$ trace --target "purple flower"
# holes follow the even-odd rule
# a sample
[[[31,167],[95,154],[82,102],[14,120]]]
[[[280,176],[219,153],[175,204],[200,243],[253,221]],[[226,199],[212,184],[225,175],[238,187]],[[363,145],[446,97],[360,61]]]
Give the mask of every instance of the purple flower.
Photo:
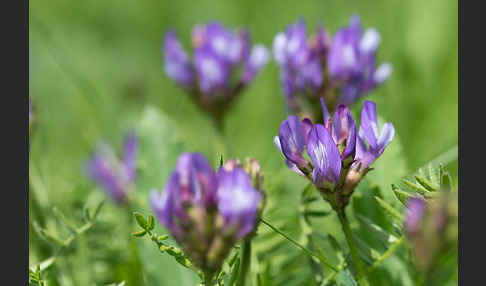
[[[213,21],[206,24],[195,26],[192,32],[192,39],[194,51],[194,59],[192,63],[187,55],[183,50],[172,31],[167,32],[164,44],[165,72],[171,79],[195,92],[206,96],[221,95],[227,96],[239,85],[246,85],[255,77],[268,61],[268,52],[263,45],[256,45],[251,49],[249,35],[246,30],[234,31],[227,29],[218,22]],[[230,81],[241,67],[243,72],[237,82]]]
[[[391,75],[391,66],[388,62],[383,64],[377,69],[375,69],[376,54],[380,41],[380,35],[375,29],[371,28],[362,33],[359,16],[352,16],[349,26],[341,29],[336,33],[333,39],[328,56],[328,67],[332,81],[336,84],[342,83],[341,92],[341,96],[339,102],[347,105],[351,104],[360,98],[366,93],[380,85]]]
[[[125,138],[124,147],[124,157],[122,162],[119,161],[114,154],[113,150],[107,145],[100,146],[95,152],[87,165],[87,174],[106,191],[111,198],[117,203],[122,203],[126,201],[129,191],[134,184],[135,178],[137,139],[134,133],[130,132]]]
[[[263,45],[259,44],[253,47],[249,56],[249,57],[245,63],[245,67],[244,72],[242,78],[242,82],[246,84],[252,80],[266,64],[269,59],[269,53],[267,49]]]
[[[312,126],[312,124],[309,119],[304,119],[302,122],[296,115],[292,115],[282,122],[279,131],[278,139],[274,138],[274,142],[289,162],[286,164],[295,165],[299,169],[305,169],[309,166],[307,160],[302,156],[308,139],[308,135]]]
[[[258,207],[262,197],[261,193],[256,190],[252,185],[248,175],[242,168],[236,168],[232,171],[226,171],[225,169],[221,168],[218,173],[219,186],[218,191],[218,208],[225,220],[225,228],[237,228],[237,236],[240,238],[245,236],[253,230],[255,225]]]
[[[326,52],[328,43],[327,42],[326,34],[324,30],[320,30],[314,41],[313,45],[308,44],[305,23],[301,18],[296,24],[288,26],[284,33],[280,33],[275,37],[273,45],[273,52],[275,60],[280,67],[281,75],[281,80],[284,92],[290,105],[295,108],[296,104],[294,97],[296,93],[303,92],[309,89],[315,92],[320,88],[323,82],[323,73],[320,55]]]
[[[344,160],[348,158],[353,158],[355,154],[356,138],[356,125],[354,120],[350,112],[348,107],[340,104],[337,108],[334,114],[334,119],[332,127],[332,136],[336,144],[338,145],[345,146],[340,157]]]
[[[274,138],[274,143],[286,158],[286,162],[288,167],[300,175],[304,175],[309,173],[312,167],[304,157],[303,153],[306,148],[314,166],[313,173],[314,183],[320,187],[324,186],[323,180],[325,179],[327,183],[326,185],[338,183],[342,162],[347,169],[355,154],[356,132],[356,124],[348,108],[343,105],[339,105],[333,117],[329,113],[327,109],[323,98],[321,98],[322,112],[325,125],[317,124],[313,126],[311,121],[307,118],[301,121],[294,115],[289,117],[281,123],[279,132],[279,136]]]
[[[361,170],[368,168],[370,164],[374,162],[383,152],[386,147],[393,139],[395,131],[392,123],[385,123],[379,133],[376,112],[376,103],[369,101],[365,101],[362,108],[359,135],[356,144],[356,149],[355,162],[353,163],[353,167],[357,167],[361,163]],[[370,145],[366,147],[365,141]]]
[[[276,35],[273,44],[273,55],[280,69],[280,81],[289,106],[294,111],[299,111],[306,106],[296,99],[297,95],[302,94],[302,101],[309,101],[310,105],[319,105],[318,98],[326,97],[326,101],[330,104],[329,109],[333,112],[338,104],[350,105],[355,102],[365,94],[385,82],[392,72],[390,63],[384,63],[377,68],[375,67],[376,55],[380,41],[380,34],[372,28],[362,31],[360,20],[359,16],[355,15],[351,17],[349,25],[338,30],[332,38],[324,27],[318,26],[316,33],[307,39],[305,22],[301,19],[296,23],[287,27],[285,31]],[[315,113],[315,108],[309,112]],[[319,114],[313,114],[317,119]]]
[[[184,50],[182,46],[174,32],[175,31],[170,30],[166,33],[163,46],[164,62],[164,70],[167,75],[173,80],[179,84],[186,87],[190,86],[194,81],[194,77],[192,68],[190,60],[187,54]]]
[[[328,69],[334,81],[345,81],[350,79],[358,74],[360,70],[359,47],[359,43],[361,36],[361,30],[359,18],[353,18],[352,24],[337,31],[333,38],[327,59],[328,65]]]
[[[405,220],[404,225],[405,229],[408,233],[413,234],[419,231],[422,225],[422,222],[425,214],[426,208],[426,202],[423,200],[415,197],[410,199],[407,203],[407,208]]]
[[[315,124],[310,131],[307,148],[307,152],[311,159],[314,166],[312,177],[315,184],[319,187],[327,187],[329,184],[334,185],[339,182],[341,167],[341,162],[340,153],[329,131],[321,124]]]
[[[217,270],[235,242],[246,236],[254,230],[256,226],[259,205],[262,199],[262,194],[255,189],[249,176],[239,165],[235,160],[224,166],[216,174],[203,156],[197,153],[184,153],[179,158],[175,168],[161,195],[157,190],[153,190],[150,195],[150,203],[157,217],[169,230],[194,263],[204,270]]]

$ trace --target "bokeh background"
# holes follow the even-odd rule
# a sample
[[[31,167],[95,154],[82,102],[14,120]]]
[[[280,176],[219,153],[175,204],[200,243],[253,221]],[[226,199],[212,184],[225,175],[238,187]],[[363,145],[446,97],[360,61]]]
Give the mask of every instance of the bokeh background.
[[[161,46],[164,32],[170,27],[175,29],[186,49],[190,49],[190,32],[195,24],[217,19],[227,26],[248,28],[254,43],[260,42],[271,48],[274,36],[302,16],[306,20],[309,33],[314,31],[317,23],[322,23],[333,34],[338,28],[347,24],[350,16],[358,12],[365,28],[374,27],[380,32],[382,39],[377,61],[390,61],[393,66],[392,77],[382,86],[367,97],[376,102],[379,115],[385,120],[393,122],[397,136],[375,167],[383,197],[392,200],[390,184],[444,153],[448,159],[457,152],[458,130],[458,47],[457,1],[448,0],[370,1],[268,1],[182,0],[175,1],[91,0],[77,1],[55,0],[41,1],[31,0],[29,9],[30,93],[34,106],[35,125],[30,141],[30,169],[31,177],[30,222],[38,221],[62,234],[62,230],[52,217],[52,207],[56,206],[74,218],[79,216],[84,205],[91,205],[105,197],[84,175],[82,167],[96,143],[103,139],[118,148],[127,129],[134,128],[142,135],[139,163],[140,178],[136,191],[137,210],[151,215],[147,195],[151,188],[162,188],[181,151],[201,151],[215,166],[222,154],[225,158],[250,156],[259,160],[266,175],[266,187],[270,198],[282,209],[267,214],[274,221],[291,214],[293,200],[306,185],[305,181],[295,177],[286,167],[272,140],[282,120],[287,116],[279,82],[279,72],[275,63],[270,61],[253,83],[241,96],[226,120],[224,137],[219,136],[208,118],[194,106],[185,93],[163,74]],[[47,275],[53,285],[101,285],[124,280],[131,285],[194,285],[195,276],[155,249],[148,241],[130,239],[131,226],[126,212],[107,202],[93,231],[93,237],[87,234],[65,253]],[[54,251],[30,229],[30,264],[35,264],[52,255]],[[396,285],[414,285],[401,271],[384,271],[383,277],[375,277],[375,286],[390,280]],[[322,222],[323,228],[341,236],[333,218]],[[448,167],[457,182],[457,160],[448,160]],[[351,108],[358,117],[361,102]],[[287,228],[288,232],[298,234],[298,229]],[[135,254],[142,258],[136,260],[130,258]],[[161,234],[165,231],[158,225],[157,229]],[[398,258],[389,263],[400,263]]]

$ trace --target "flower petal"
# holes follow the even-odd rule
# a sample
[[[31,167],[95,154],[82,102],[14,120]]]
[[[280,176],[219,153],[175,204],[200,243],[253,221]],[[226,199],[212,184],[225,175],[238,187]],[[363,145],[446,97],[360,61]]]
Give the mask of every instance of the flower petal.
[[[233,171],[227,171],[221,168],[218,174],[219,185],[218,192],[218,209],[225,219],[225,227],[232,227],[236,225],[238,226],[237,236],[240,238],[245,236],[252,231],[255,225],[258,207],[262,197],[260,193],[254,188],[248,175],[242,168],[235,168]]]
[[[371,148],[376,149],[377,145],[377,140],[379,136],[378,124],[376,114],[376,104],[371,101],[365,101],[362,108],[361,114],[360,131],[359,130],[360,135],[366,139]]]
[[[164,64],[164,70],[168,77],[180,84],[186,86],[193,84],[194,79],[190,60],[187,54],[184,50],[181,44],[172,30],[169,30],[165,35],[164,46],[163,44]]]
[[[292,115],[282,122],[279,131],[279,138],[283,154],[285,155],[285,157],[294,163],[299,166],[303,166],[306,164],[306,160],[303,158],[302,153],[304,150],[306,144],[305,139],[304,130],[301,122],[297,116]]]
[[[315,124],[311,130],[309,135],[309,139],[307,147],[307,151],[314,165],[313,177],[314,181],[318,186],[323,186],[322,178],[325,178],[329,182],[334,183],[338,183],[341,167],[341,160],[338,147],[337,147],[328,130],[322,124]]]

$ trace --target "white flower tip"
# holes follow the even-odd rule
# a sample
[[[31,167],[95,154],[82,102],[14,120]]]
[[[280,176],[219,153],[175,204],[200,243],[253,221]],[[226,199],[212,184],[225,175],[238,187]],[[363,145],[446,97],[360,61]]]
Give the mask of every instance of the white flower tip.
[[[284,52],[287,40],[285,35],[284,33],[280,33],[276,35],[276,36],[273,43],[273,51],[274,57],[277,63],[279,64],[283,63],[284,59]]]
[[[372,28],[366,30],[360,42],[360,50],[364,53],[371,53],[377,50],[381,40],[380,34],[378,33],[376,29]]]
[[[392,72],[392,68],[391,64],[386,62],[386,63],[381,64],[375,71],[374,76],[374,80],[376,84],[380,84],[387,80],[391,74]]]

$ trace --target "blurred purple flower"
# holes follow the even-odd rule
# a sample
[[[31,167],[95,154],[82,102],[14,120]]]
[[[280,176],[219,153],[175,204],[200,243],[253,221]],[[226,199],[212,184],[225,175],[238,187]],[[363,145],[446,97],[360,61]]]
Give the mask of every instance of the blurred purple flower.
[[[196,25],[192,32],[192,39],[194,51],[194,59],[192,63],[172,31],[167,32],[164,45],[165,72],[169,77],[181,85],[191,90],[195,90],[206,96],[212,96],[218,94],[226,95],[233,92],[237,85],[247,85],[259,72],[265,65],[269,58],[267,49],[262,45],[256,45],[250,49],[249,33],[245,30],[231,31],[214,20],[204,25]],[[237,83],[231,82],[231,78],[240,67],[244,70]]]
[[[365,94],[385,82],[391,73],[391,65],[387,62],[375,69],[376,55],[380,41],[380,36],[374,28],[367,29],[363,34],[360,19],[357,15],[352,15],[349,25],[338,30],[332,39],[327,30],[323,26],[318,26],[316,33],[307,39],[305,23],[302,18],[294,24],[287,27],[285,31],[276,35],[273,44],[273,55],[280,69],[280,77],[282,88],[290,108],[297,112],[302,107],[296,99],[296,95],[305,94],[302,99],[311,101],[311,105],[319,104],[318,99],[326,96],[330,111],[334,111],[338,104],[350,105],[355,102]]]
[[[255,227],[258,207],[263,195],[252,186],[250,178],[246,172],[235,163],[232,168],[221,168],[216,175],[203,156],[197,153],[184,153],[179,158],[175,168],[161,195],[157,190],[153,190],[150,195],[150,203],[157,217],[170,231],[184,249],[203,249],[207,252],[217,236],[225,236],[227,241],[232,243],[250,233]],[[194,241],[190,239],[204,237],[205,240]],[[197,248],[194,243],[200,244]]]
[[[126,136],[124,140],[124,156],[123,161],[119,161],[116,157],[112,148],[106,145],[99,146],[88,163],[87,164],[87,175],[102,187],[116,203],[121,203],[126,202],[128,193],[135,181],[136,165],[137,138],[132,130]]]
[[[163,47],[164,61],[164,70],[168,77],[169,77],[180,85],[187,87],[194,83],[194,78],[193,71],[190,60],[187,54],[184,50],[173,30],[166,31]]]
[[[225,220],[225,228],[232,228],[237,227],[237,237],[241,238],[245,236],[253,230],[255,225],[258,207],[262,197],[261,193],[254,188],[248,175],[242,168],[236,168],[232,171],[226,171],[225,169],[221,168],[218,173],[219,186],[218,191],[218,208]]]
[[[375,68],[376,55],[380,41],[380,36],[376,29],[372,28],[367,29],[363,34],[361,28],[359,16],[355,15],[351,18],[349,26],[340,29],[335,35],[332,42],[328,56],[328,66],[331,78],[335,85],[342,85],[341,92],[340,103],[348,105],[354,103],[366,93],[385,82],[391,73],[391,64],[385,63],[376,69]]]
[[[273,52],[275,60],[280,67],[281,75],[281,80],[284,92],[291,107],[295,107],[296,102],[294,97],[296,93],[303,92],[309,89],[315,92],[319,89],[323,81],[323,71],[322,69],[320,55],[325,54],[327,49],[327,35],[323,28],[319,31],[314,45],[309,45],[306,33],[305,21],[301,19],[296,24],[288,26],[285,32],[277,34],[274,40],[273,47]]]
[[[420,230],[425,213],[426,209],[426,202],[419,198],[414,197],[409,199],[407,203],[407,208],[405,220],[404,225],[406,231],[411,234],[415,233]]]

